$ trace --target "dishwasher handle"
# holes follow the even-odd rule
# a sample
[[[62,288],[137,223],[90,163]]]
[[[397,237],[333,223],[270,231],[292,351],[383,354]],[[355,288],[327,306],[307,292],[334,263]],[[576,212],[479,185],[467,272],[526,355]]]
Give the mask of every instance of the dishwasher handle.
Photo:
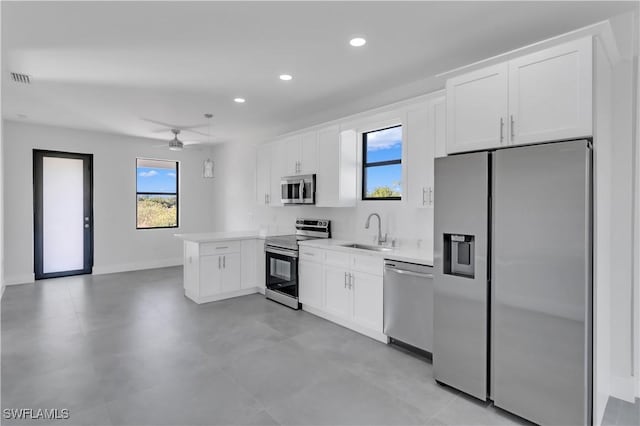
[[[417,277],[424,278],[432,278],[434,277],[432,273],[423,273],[405,270],[393,268],[390,268],[386,267],[385,270],[386,271],[394,272],[399,274]]]

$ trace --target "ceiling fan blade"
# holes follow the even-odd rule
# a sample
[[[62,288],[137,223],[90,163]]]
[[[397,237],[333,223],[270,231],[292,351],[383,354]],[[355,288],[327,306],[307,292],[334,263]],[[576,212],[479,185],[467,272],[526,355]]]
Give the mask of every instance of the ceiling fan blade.
[[[172,124],[159,121],[142,117],[139,118],[143,121],[144,121],[155,124],[160,125],[164,127],[170,128],[174,128],[177,127]]]
[[[160,125],[169,129],[175,128],[183,131],[187,130],[191,131],[191,129],[202,128],[208,126],[209,123],[203,123],[187,125],[182,126],[171,123],[164,122],[147,118],[141,117],[140,119],[147,122],[155,124]]]
[[[186,126],[180,126],[176,127],[184,131],[192,131],[192,129],[201,128],[207,127],[209,123],[200,123],[202,124],[197,124]]]
[[[179,128],[182,130],[180,131],[192,133],[200,135],[207,137],[210,136],[206,133],[202,132],[188,128]]]

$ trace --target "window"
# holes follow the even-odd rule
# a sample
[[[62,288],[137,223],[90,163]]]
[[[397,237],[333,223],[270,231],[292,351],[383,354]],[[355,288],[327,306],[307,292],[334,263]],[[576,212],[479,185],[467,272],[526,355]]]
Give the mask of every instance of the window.
[[[362,200],[400,200],[402,195],[402,125],[363,133],[363,160],[362,183]]]
[[[139,159],[136,162],[137,213],[136,224],[137,229],[166,228],[173,228],[178,227],[178,162],[165,160]]]

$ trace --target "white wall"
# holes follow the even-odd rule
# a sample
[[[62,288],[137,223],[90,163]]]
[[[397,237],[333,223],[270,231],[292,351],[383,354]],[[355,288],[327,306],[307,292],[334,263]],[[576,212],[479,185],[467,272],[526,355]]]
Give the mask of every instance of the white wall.
[[[4,146],[4,139],[3,120],[0,118],[0,299],[1,299],[5,289],[4,270],[4,243],[3,245],[4,237],[4,182],[3,178],[4,174],[3,170]],[[0,7],[0,34],[1,32],[2,12],[2,7]],[[2,86],[0,83],[0,101],[2,98]],[[2,116],[2,102],[0,102],[0,117]],[[2,55],[0,55],[0,69],[2,69]]]
[[[635,55],[635,82],[636,86],[635,95],[635,132],[634,136],[635,142],[635,154],[636,158],[635,167],[635,236],[634,264],[635,304],[634,315],[635,327],[634,331],[635,335],[635,357],[636,397],[640,397],[640,10],[637,10],[635,16],[635,34],[634,41],[635,45],[633,50]]]
[[[163,142],[109,134],[5,121],[4,126],[5,154],[4,158],[5,198],[5,280],[9,284],[33,281],[33,206],[32,149],[43,149],[93,154],[94,202],[94,274],[181,264],[182,260],[182,243],[172,235],[177,232],[200,232],[212,229],[212,180],[202,178],[202,161],[211,155],[209,150],[203,151],[185,149],[181,152],[172,152],[163,147],[154,147]],[[136,230],[136,176],[135,163],[136,157],[180,160],[180,229]]]
[[[629,401],[634,401],[636,382],[635,375],[635,352],[633,341],[638,336],[634,324],[634,268],[638,259],[634,249],[634,170],[635,166],[634,147],[634,127],[636,126],[634,114],[635,96],[635,64],[637,53],[634,47],[637,36],[637,13],[627,13],[611,20],[621,54],[621,59],[613,68],[612,112],[611,177],[610,193],[611,201],[611,216],[610,295],[611,307],[610,316],[611,395]]]

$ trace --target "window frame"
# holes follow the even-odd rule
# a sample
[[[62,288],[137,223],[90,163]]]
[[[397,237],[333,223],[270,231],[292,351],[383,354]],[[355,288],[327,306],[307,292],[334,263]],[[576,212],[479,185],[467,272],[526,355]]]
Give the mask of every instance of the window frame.
[[[402,144],[400,159],[375,162],[367,162],[367,144],[368,134],[399,127],[402,131],[403,137],[404,135],[403,123],[367,131],[362,133],[362,156],[361,179],[361,201],[402,201],[402,193],[400,196],[384,197],[366,197],[366,190],[367,176],[366,172],[368,168],[375,167],[394,165],[398,164],[401,165],[401,175],[404,176],[404,169],[402,166],[402,159],[404,151],[404,137],[401,142]]]
[[[180,227],[180,200],[179,196],[180,188],[179,184],[180,182],[180,162],[176,160],[158,159],[152,158],[136,157],[135,164],[135,173],[136,179],[135,184],[136,188],[135,195],[135,204],[136,208],[135,217],[135,222],[136,230],[174,229]],[[173,226],[138,227],[138,195],[174,195],[174,193],[164,192],[138,192],[138,160],[143,160],[164,161],[170,163],[175,163],[176,181],[176,190],[175,194],[176,198],[176,225]]]

